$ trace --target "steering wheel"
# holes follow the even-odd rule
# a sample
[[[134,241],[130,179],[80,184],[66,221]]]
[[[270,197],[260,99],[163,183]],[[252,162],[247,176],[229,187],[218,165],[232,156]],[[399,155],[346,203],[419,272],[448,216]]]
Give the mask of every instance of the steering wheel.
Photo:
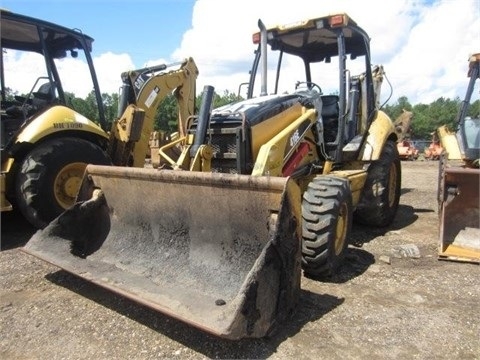
[[[309,90],[307,91],[317,91],[319,95],[323,94],[321,87],[317,84],[313,82],[308,82],[304,81],[304,82],[297,81],[295,85],[295,89],[298,90],[299,87],[304,86]]]

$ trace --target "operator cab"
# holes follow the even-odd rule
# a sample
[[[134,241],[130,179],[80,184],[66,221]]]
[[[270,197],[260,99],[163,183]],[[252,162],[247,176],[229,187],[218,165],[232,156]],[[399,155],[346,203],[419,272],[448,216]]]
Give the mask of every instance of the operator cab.
[[[323,122],[325,157],[338,162],[353,157],[359,148],[366,130],[370,125],[379,107],[377,103],[380,86],[374,82],[382,76],[374,80],[375,72],[383,72],[383,69],[371,65],[369,46],[369,38],[366,32],[361,28],[347,14],[341,13],[266,29],[259,19],[259,31],[253,35],[253,42],[258,45],[246,96],[251,99],[256,92],[262,96],[269,94],[280,94],[292,91],[292,84],[303,83],[307,90],[320,93],[321,110],[319,112]],[[266,72],[267,52],[270,64],[276,58],[277,65],[276,72]],[[301,95],[308,96],[308,91],[301,90]],[[256,77],[261,77],[260,90]],[[267,91],[267,86],[273,87],[273,92]],[[293,92],[299,92],[296,86]]]
[[[297,119],[302,113],[302,107],[317,109],[318,122],[312,127],[316,137],[313,141],[321,158],[339,163],[357,158],[361,145],[365,142],[368,129],[376,114],[377,108],[376,100],[380,86],[374,86],[374,74],[383,74],[383,68],[370,66],[369,37],[357,24],[344,13],[267,29],[259,19],[259,32],[253,35],[253,42],[258,45],[250,74],[245,100],[223,106],[212,111],[209,124],[209,142],[213,149],[212,171],[219,172],[250,174],[261,145],[283,130],[291,119]],[[310,130],[310,122],[304,122],[296,136]],[[268,64],[274,63],[276,55],[276,70],[268,71]],[[198,124],[194,121],[189,132],[194,133]],[[239,88],[239,98],[245,97],[240,93],[243,83]],[[267,86],[274,89],[269,93]]]
[[[63,86],[67,84],[73,87],[74,81],[66,82],[61,81],[63,73],[72,73],[67,68],[72,65],[69,59],[76,58],[80,55],[90,69],[92,84],[91,89],[95,89],[97,100],[101,98],[90,55],[93,39],[76,30],[72,30],[55,24],[0,9],[1,20],[0,25],[1,42],[0,65],[1,128],[1,144],[2,150],[19,130],[32,119],[54,105],[62,105],[74,108],[72,100],[74,93]],[[103,109],[101,108],[98,115],[99,122],[104,121]],[[87,77],[83,77],[80,70],[81,81],[86,81]]]

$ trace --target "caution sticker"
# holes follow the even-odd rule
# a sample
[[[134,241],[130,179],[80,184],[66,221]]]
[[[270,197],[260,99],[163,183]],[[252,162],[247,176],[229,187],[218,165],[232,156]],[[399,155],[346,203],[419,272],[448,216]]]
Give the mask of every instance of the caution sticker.
[[[146,107],[149,108],[150,108],[152,104],[158,95],[160,89],[156,86],[152,91],[148,97],[145,102]]]

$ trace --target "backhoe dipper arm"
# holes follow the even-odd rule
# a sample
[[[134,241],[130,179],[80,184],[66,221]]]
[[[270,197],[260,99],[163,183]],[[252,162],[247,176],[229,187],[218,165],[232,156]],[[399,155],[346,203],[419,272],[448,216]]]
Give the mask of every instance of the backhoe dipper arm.
[[[126,166],[143,167],[149,139],[154,127],[155,116],[158,108],[167,95],[173,92],[179,108],[178,129],[180,136],[184,136],[187,119],[195,113],[195,87],[198,69],[193,59],[189,58],[180,63],[164,64],[126,72],[122,74],[123,85],[119,102],[119,118],[112,124],[109,153],[115,165]],[[164,71],[177,66],[181,65],[177,70]]]

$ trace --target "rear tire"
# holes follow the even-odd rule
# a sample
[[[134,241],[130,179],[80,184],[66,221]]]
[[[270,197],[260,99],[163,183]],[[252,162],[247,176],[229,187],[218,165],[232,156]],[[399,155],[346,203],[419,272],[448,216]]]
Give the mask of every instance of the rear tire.
[[[24,217],[34,226],[38,228],[43,228],[70,206],[74,204],[78,190],[80,186],[85,168],[88,163],[103,165],[111,165],[111,161],[105,152],[98,146],[91,142],[76,138],[59,138],[46,142],[35,148],[27,155],[22,163],[15,182],[16,200],[19,208]]]
[[[316,279],[325,279],[331,277],[344,259],[352,224],[352,197],[348,179],[320,176],[312,180],[304,194],[302,204],[302,265],[305,276]]]
[[[354,217],[355,222],[370,226],[382,227],[387,226],[392,223],[397,211],[399,203],[401,187],[401,164],[396,145],[394,141],[388,140],[379,159],[371,163],[367,171],[367,179],[358,205],[355,212]]]

